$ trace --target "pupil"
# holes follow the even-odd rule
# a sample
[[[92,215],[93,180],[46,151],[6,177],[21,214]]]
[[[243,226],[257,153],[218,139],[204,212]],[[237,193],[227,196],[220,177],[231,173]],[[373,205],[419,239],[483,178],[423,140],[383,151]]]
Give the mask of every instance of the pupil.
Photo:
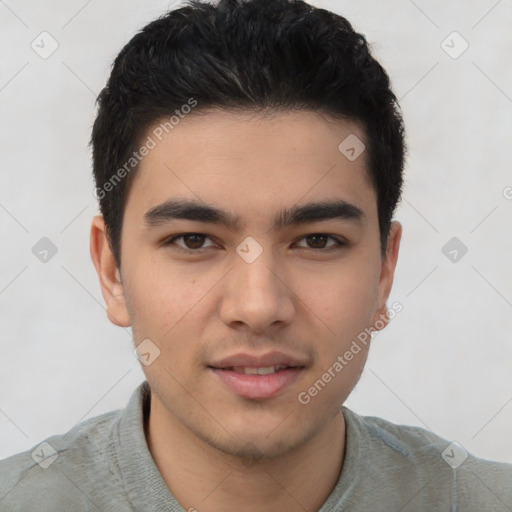
[[[202,235],[186,235],[184,238],[185,241],[189,240],[192,238],[196,238],[197,241],[198,237],[200,241],[199,242],[197,245],[194,245],[194,243],[192,243],[192,247],[188,247],[196,249],[201,247],[203,240],[200,239],[202,239]],[[186,243],[187,246],[191,245],[187,243]]]
[[[308,240],[314,239],[313,240],[323,239],[324,243],[326,237],[322,235],[312,235],[308,237]],[[323,247],[324,244],[319,244]],[[315,242],[313,242],[313,245],[315,245]]]

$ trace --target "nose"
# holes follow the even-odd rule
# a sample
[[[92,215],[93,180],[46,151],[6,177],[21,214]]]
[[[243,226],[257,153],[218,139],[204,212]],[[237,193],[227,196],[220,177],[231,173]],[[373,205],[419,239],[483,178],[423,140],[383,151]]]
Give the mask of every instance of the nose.
[[[240,328],[244,326],[255,333],[266,333],[277,328],[283,328],[291,323],[295,313],[295,308],[293,300],[294,295],[284,268],[278,264],[269,250],[264,250],[256,260],[249,262],[240,257],[235,259],[234,268],[227,274],[220,312],[221,318],[225,324],[232,328]]]

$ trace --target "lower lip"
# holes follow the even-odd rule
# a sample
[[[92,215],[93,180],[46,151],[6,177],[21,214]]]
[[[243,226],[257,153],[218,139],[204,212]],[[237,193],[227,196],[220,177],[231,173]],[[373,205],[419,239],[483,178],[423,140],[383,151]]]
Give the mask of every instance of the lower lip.
[[[282,370],[272,374],[262,375],[251,375],[240,373],[230,370],[226,370],[214,368],[210,368],[221,380],[227,386],[238,395],[242,397],[255,399],[270,398],[275,396],[282,392],[286,387],[290,385],[297,379],[305,368],[291,368]]]

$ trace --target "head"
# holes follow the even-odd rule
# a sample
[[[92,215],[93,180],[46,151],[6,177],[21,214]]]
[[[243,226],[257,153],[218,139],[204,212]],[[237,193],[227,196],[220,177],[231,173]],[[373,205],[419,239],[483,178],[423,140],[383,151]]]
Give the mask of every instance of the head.
[[[147,339],[155,357],[143,369],[162,411],[215,448],[240,455],[249,445],[265,456],[276,456],[311,438],[333,418],[357,381],[365,363],[369,342],[338,372],[332,369],[361,333],[381,320],[380,329],[387,323],[387,299],[391,288],[401,234],[400,224],[391,220],[401,194],[405,148],[402,118],[386,72],[372,56],[365,38],[341,16],[293,0],[221,0],[216,6],[194,1],[157,19],[138,32],[116,57],[108,83],[97,98],[99,107],[92,134],[93,168],[101,214],[92,221],[91,254],[97,269],[110,320],[120,326],[132,326],[136,346]],[[265,355],[272,351],[282,352],[299,367],[292,383],[276,394],[266,397],[234,392],[213,367],[222,359],[235,354]],[[306,405],[296,397],[331,369],[329,383]]]

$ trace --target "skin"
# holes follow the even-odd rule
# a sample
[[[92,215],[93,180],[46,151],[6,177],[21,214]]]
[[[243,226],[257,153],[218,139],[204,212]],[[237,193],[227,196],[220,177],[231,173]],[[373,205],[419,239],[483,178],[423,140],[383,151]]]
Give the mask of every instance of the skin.
[[[342,468],[345,443],[345,422],[339,408],[357,383],[366,361],[369,343],[306,406],[297,400],[298,393],[308,390],[349,347],[358,334],[386,316],[386,304],[392,285],[402,231],[400,223],[393,221],[384,257],[380,250],[376,194],[368,179],[366,153],[350,162],[337,148],[350,133],[365,141],[364,131],[357,123],[335,120],[314,112],[276,112],[272,115],[236,114],[214,110],[206,115],[186,117],[146,155],[135,175],[126,201],[122,234],[121,272],[116,268],[101,215],[93,218],[91,230],[91,255],[97,271],[109,319],[118,326],[132,326],[135,345],[148,338],[161,350],[158,358],[142,368],[151,388],[151,410],[146,432],[149,449],[169,489],[186,510],[211,511],[316,511],[324,503],[338,480]],[[238,352],[263,353],[276,349],[298,356],[308,363],[297,380],[275,397],[259,400],[240,397],[227,388],[207,367],[208,363]],[[144,212],[172,197],[200,200],[241,216],[242,224],[236,233],[223,226],[179,219],[149,230],[143,223]],[[272,231],[274,213],[300,203],[341,198],[364,211],[362,222],[333,219]],[[236,253],[237,246],[250,235],[264,248],[262,254],[250,265]],[[327,252],[336,242],[329,238],[317,242],[307,238],[314,233],[342,238],[349,244]],[[164,241],[183,232],[208,235],[198,240],[182,238],[165,247]],[[182,248],[202,248],[202,254],[186,254]]]

